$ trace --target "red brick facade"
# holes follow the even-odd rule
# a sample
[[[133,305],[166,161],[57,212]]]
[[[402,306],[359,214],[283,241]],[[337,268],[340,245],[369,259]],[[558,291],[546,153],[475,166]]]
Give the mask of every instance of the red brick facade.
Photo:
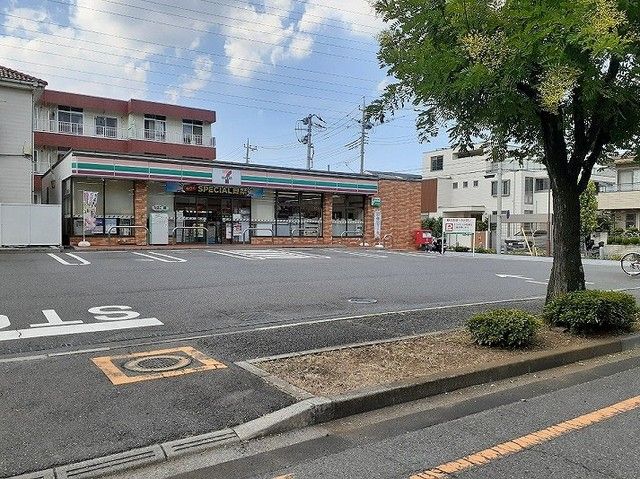
[[[421,183],[416,181],[390,180],[380,179],[378,196],[381,200],[381,235],[379,239],[374,239],[374,212],[377,208],[371,207],[371,197],[366,198],[365,205],[364,236],[344,238],[332,237],[332,211],[333,199],[331,194],[324,195],[322,216],[323,220],[322,237],[251,237],[251,244],[265,246],[275,245],[282,246],[306,246],[337,245],[357,247],[364,243],[371,246],[381,243],[384,235],[390,235],[385,242],[387,247],[395,249],[414,249],[412,231],[421,227]],[[148,212],[147,181],[134,181],[134,214],[136,226],[147,226]],[[118,245],[146,245],[148,240],[146,229],[138,228],[132,237],[122,237],[114,235],[109,243],[108,238],[92,236],[87,239],[95,246]],[[82,237],[70,237],[71,245],[77,245]]]
[[[396,249],[414,249],[412,231],[421,228],[421,183],[417,182],[398,180],[379,180],[379,195],[381,199],[381,236],[379,240],[374,239],[373,222],[375,208],[371,206],[370,196],[366,199],[365,206],[364,237],[341,238],[332,236],[332,195],[328,194],[324,195],[323,210],[323,238],[307,237],[255,237],[251,238],[251,244],[256,245],[308,246],[321,244],[330,245],[359,246],[363,243],[373,246],[382,240],[385,235],[392,235],[385,241],[388,247]]]

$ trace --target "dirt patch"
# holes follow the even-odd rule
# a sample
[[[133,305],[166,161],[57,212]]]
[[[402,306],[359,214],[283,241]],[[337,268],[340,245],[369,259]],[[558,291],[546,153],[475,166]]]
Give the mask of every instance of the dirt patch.
[[[466,331],[449,331],[412,339],[367,346],[338,350],[264,362],[256,364],[262,369],[316,395],[330,396],[371,386],[409,379],[413,379],[448,371],[496,361],[522,358],[535,352],[552,350],[570,346],[586,345],[599,338],[584,338],[573,336],[555,329],[543,329],[538,336],[536,343],[524,350],[511,350],[493,349],[476,345]]]

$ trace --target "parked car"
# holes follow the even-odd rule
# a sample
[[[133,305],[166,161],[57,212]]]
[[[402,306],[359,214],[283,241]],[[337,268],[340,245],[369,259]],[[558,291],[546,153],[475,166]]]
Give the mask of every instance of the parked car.
[[[533,247],[535,245],[536,248],[546,248],[548,243],[548,232],[545,230],[537,230],[533,231],[529,230],[520,230],[510,237],[504,240],[505,246],[507,250],[527,249],[527,242],[529,243],[529,247]],[[525,239],[525,234],[526,236],[526,242]]]

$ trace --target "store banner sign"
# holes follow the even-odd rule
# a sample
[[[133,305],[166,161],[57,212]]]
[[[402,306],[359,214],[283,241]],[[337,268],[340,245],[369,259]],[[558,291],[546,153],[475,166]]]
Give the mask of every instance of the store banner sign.
[[[382,215],[380,210],[376,209],[374,212],[373,224],[374,234],[374,238],[376,239],[380,239],[381,237],[381,222],[382,218],[381,217]]]
[[[225,168],[212,168],[212,184],[228,185],[232,185],[237,186],[241,185],[241,172],[238,170],[229,169]]]
[[[98,192],[90,191],[83,191],[83,217],[84,231],[88,231],[92,232],[96,229],[97,225],[97,212]]]
[[[446,234],[474,234],[476,225],[476,218],[443,218],[443,232]]]

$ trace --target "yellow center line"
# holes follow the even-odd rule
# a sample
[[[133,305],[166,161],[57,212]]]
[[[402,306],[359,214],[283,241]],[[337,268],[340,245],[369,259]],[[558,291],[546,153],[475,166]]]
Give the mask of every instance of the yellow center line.
[[[640,407],[640,395],[612,405],[532,433],[494,446],[459,459],[443,464],[431,469],[412,475],[409,479],[443,479],[454,473],[477,466],[481,466],[504,457],[546,442],[566,434],[572,431],[579,430],[614,417],[623,413],[631,411]]]

